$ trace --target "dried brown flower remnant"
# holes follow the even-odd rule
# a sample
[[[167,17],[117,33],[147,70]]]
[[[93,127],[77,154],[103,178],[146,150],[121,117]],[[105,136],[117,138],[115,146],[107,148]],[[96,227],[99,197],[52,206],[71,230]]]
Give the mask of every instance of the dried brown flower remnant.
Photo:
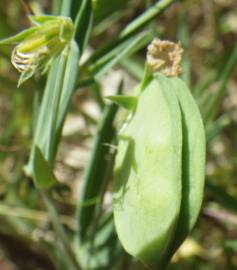
[[[182,70],[180,65],[182,60],[183,50],[179,43],[176,43],[165,40],[163,41],[157,38],[152,41],[152,42],[148,47],[147,58],[147,62],[148,64],[151,68],[153,72],[159,72],[168,77],[176,76],[180,74]]]

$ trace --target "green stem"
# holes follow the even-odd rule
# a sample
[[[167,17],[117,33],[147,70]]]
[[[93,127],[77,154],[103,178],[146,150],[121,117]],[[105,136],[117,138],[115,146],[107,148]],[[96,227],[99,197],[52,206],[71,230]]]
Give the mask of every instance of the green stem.
[[[61,15],[64,16],[70,16],[70,12],[71,8],[72,0],[63,0],[61,8]]]
[[[54,205],[49,195],[46,191],[42,191],[41,194],[42,197],[46,206],[51,217],[53,226],[56,234],[60,241],[64,249],[65,253],[65,254],[68,258],[70,263],[70,270],[80,270],[81,268],[72,249],[68,238],[60,221],[60,219],[55,206]]]

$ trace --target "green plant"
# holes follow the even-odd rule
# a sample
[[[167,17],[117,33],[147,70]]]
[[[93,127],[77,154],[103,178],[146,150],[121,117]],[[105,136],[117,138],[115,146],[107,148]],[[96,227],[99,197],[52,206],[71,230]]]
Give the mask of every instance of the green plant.
[[[229,54],[222,50],[223,63],[219,54],[221,46],[210,45],[209,56],[213,60],[200,68],[189,55],[190,35],[187,14],[196,8],[196,1],[181,1],[169,9],[175,0],[145,1],[106,0],[55,0],[43,6],[51,15],[40,14],[43,3],[22,1],[36,14],[30,17],[34,26],[0,43],[0,80],[2,89],[1,98],[6,96],[11,105],[0,103],[0,107],[3,111],[2,121],[10,124],[1,129],[0,144],[1,173],[0,237],[3,243],[4,256],[11,259],[21,269],[139,269],[144,266],[126,253],[124,249],[150,267],[162,269],[166,267],[172,256],[193,228],[200,210],[203,192],[204,154],[204,132],[196,102],[199,107],[204,121],[208,146],[209,159],[218,163],[213,145],[225,128],[230,128],[233,118],[226,112],[222,113],[219,106],[237,62],[236,47]],[[147,46],[157,35],[166,38],[175,39],[177,35],[185,50],[181,76],[185,83],[178,78],[167,78],[161,75],[151,75],[144,56]],[[83,167],[83,174],[79,197],[75,192],[78,181],[69,182],[70,174],[65,177],[58,175],[60,149],[65,141],[86,145],[93,140],[89,161]],[[220,189],[213,176],[208,175],[207,191],[203,215],[219,217],[217,207],[224,207],[229,211],[236,211],[235,188],[233,192]],[[113,96],[104,100],[103,77],[116,66],[134,78],[139,85],[131,95],[124,95],[124,81],[120,82]],[[12,36],[16,31],[16,18],[22,18],[21,1],[13,0],[5,10],[4,3],[0,3],[1,26],[0,31],[1,37]],[[66,117],[77,110],[86,124],[86,128],[67,137],[63,132]],[[207,258],[199,253],[197,258],[173,260],[169,269],[188,269],[197,263],[198,269],[204,269]],[[102,117],[95,117],[76,103],[75,98],[78,94],[81,99],[80,104],[89,96]],[[235,243],[223,241],[225,255],[221,265],[233,266]],[[12,62],[20,72],[19,89],[15,89],[17,75],[13,71],[10,77],[8,43],[17,43],[12,55]],[[205,226],[211,226],[203,217],[192,235],[196,242],[203,240],[207,234]],[[11,242],[22,246],[22,257],[28,257],[24,261],[14,257],[17,252]],[[114,215],[111,208],[112,202],[106,203],[111,191],[112,180],[115,184],[113,193]],[[223,171],[216,169],[218,177],[224,174],[231,178],[229,169],[224,167]],[[137,174],[142,180],[140,185],[133,185],[132,174]],[[88,47],[93,47],[92,54],[86,59],[81,59]],[[15,155],[1,150],[1,145],[8,145]],[[156,138],[150,147],[145,147],[147,138],[153,139],[153,134]],[[137,197],[132,207],[128,204],[123,207],[123,203]],[[215,269],[216,261],[210,260],[208,269]],[[23,149],[18,153],[13,143],[20,145]],[[172,12],[177,12],[180,18],[176,22]],[[166,140],[160,149],[158,138]],[[218,86],[215,91],[209,89],[215,82]],[[170,24],[176,27],[175,31],[168,31]],[[14,166],[14,177],[10,173],[10,166]],[[156,19],[163,15],[157,28]],[[164,187],[162,172],[168,186]],[[115,159],[115,178],[112,173]],[[192,97],[186,83],[192,91],[195,101]],[[156,223],[162,229],[157,232]],[[120,132],[120,123],[125,124]],[[8,159],[14,161],[9,166]],[[27,177],[22,172],[23,166]],[[232,161],[235,165],[234,153]]]

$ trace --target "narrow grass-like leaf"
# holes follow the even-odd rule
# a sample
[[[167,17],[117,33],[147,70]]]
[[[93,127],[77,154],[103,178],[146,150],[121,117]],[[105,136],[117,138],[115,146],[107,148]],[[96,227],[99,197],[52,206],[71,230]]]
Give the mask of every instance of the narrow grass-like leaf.
[[[184,5],[182,13],[180,11],[179,20],[178,35],[178,39],[181,43],[181,45],[184,50],[182,65],[182,69],[181,78],[186,82],[187,86],[190,86],[191,80],[191,73],[189,57],[189,29],[188,18],[185,6]]]
[[[79,56],[79,52],[76,43],[72,42],[70,50],[68,55],[63,54],[54,61],[51,69],[49,75],[44,95],[37,123],[34,139],[34,145],[37,145],[51,165],[53,165],[57,150],[62,128],[69,104],[71,96],[75,86],[75,81],[77,76]],[[31,161],[34,153],[32,151],[30,161],[26,167],[26,171],[28,175],[32,175]]]
[[[86,46],[88,42],[89,37],[92,29],[93,19],[93,13],[91,0],[82,0],[79,8],[78,11],[77,15],[75,19],[75,24],[76,30],[75,35],[75,39],[78,43],[81,53],[82,53]]]
[[[157,16],[159,15],[174,2],[176,1],[174,0],[161,0],[152,6],[138,17],[128,24],[118,36],[118,37],[114,38],[107,43],[102,46],[102,47],[98,48],[88,60],[87,62],[93,63],[95,61],[99,59],[106,54],[116,47],[122,42],[123,42],[131,36],[138,32],[140,30],[145,26],[152,20]]]
[[[223,129],[224,128],[231,122],[230,116],[227,114],[225,114],[221,116],[216,120],[209,125],[208,126],[206,132],[206,137],[207,143],[210,143]]]
[[[56,143],[55,138],[57,126],[57,122],[59,111],[60,98],[61,96],[65,73],[66,63],[67,59],[66,59],[65,55],[61,55],[61,57],[57,71],[56,75],[54,78],[54,88],[50,90],[53,91],[52,104],[51,108],[49,108],[50,112],[48,116],[49,120],[49,125],[45,131],[46,137],[45,148],[46,146],[46,152],[45,152],[47,159],[52,166],[53,166],[54,160],[56,153],[55,149],[56,147]]]
[[[120,61],[120,65],[126,70],[133,76],[138,80],[141,81],[143,79],[144,71],[144,59],[141,59],[141,61],[127,57],[128,58],[125,58]]]
[[[98,24],[96,18],[94,18],[95,24],[94,22],[93,29],[93,37],[95,37],[99,35],[104,33],[108,28],[108,25],[113,25],[121,20],[123,16],[126,16],[127,12],[129,15],[129,10],[121,12],[118,11],[114,13],[110,14],[104,19],[100,22]],[[94,17],[96,16],[94,13]]]
[[[118,47],[111,51],[98,61],[94,63],[90,69],[91,69],[92,73],[96,73],[96,77],[100,77],[103,74],[120,60],[129,55],[137,51],[142,48],[150,42],[152,38],[152,35],[148,32],[143,32],[129,39]]]
[[[205,123],[207,123],[211,121],[215,114],[218,108],[219,103],[225,92],[227,84],[236,67],[237,59],[237,46],[235,46],[230,55],[228,59],[227,63],[220,74],[219,86],[216,92],[210,97],[210,101],[209,103],[205,105],[204,117]]]
[[[36,124],[36,130],[34,131],[34,135],[33,144],[37,145],[41,150],[43,154],[46,154],[46,143],[48,139],[49,124],[50,122],[51,109],[53,105],[53,101],[54,91],[56,84],[57,77],[60,60],[63,61],[60,56],[53,61],[48,77],[47,82],[42,100],[39,115]],[[25,171],[29,176],[32,175],[32,165],[33,151],[31,151],[31,154],[30,159],[28,163],[25,167]]]
[[[71,17],[73,21],[75,21],[77,16],[78,16],[78,14],[83,7],[83,5],[84,7],[87,1],[83,0],[74,0],[72,1],[71,10]],[[92,0],[88,0],[90,1]]]
[[[102,91],[101,89],[101,85],[97,82],[95,80],[93,86],[92,84],[92,88],[91,90],[96,101],[101,110],[103,111],[103,110],[105,106],[105,104]]]
[[[200,100],[203,99],[203,95],[205,95],[205,92],[215,80],[217,76],[217,72],[218,71],[215,70],[211,71],[207,74],[203,76],[202,80],[195,85],[192,92],[194,96],[197,101],[197,102],[201,104]],[[202,109],[201,107],[200,109]]]
[[[94,81],[94,79],[98,79],[97,80],[115,65],[119,63],[121,60],[137,51],[142,48],[152,40],[152,36],[151,33],[147,32],[143,32],[133,37],[132,37],[119,45],[103,57],[97,61],[91,64],[88,68],[89,68],[91,77],[82,80],[78,83],[77,87],[81,87],[92,84]]]
[[[79,247],[79,255],[81,263],[84,269],[113,269],[120,262],[121,256],[125,253],[119,241],[118,240],[116,232],[114,227],[113,216],[111,212],[110,212],[103,215],[99,221],[99,223],[96,229],[96,233],[91,241],[88,241]]]
[[[94,4],[94,8],[95,18],[96,23],[100,22],[102,20],[112,14],[114,15],[114,12],[116,12],[126,5],[130,1],[126,0],[113,0],[113,4],[111,4],[111,0],[96,0]]]
[[[73,270],[81,270],[81,268],[77,260],[71,245],[62,225],[61,225],[58,214],[57,210],[51,198],[47,192],[41,192],[42,197],[46,205],[50,215],[54,229],[61,241],[63,245],[64,251],[65,251],[64,256],[65,261],[68,263],[68,269]]]
[[[120,37],[120,38],[125,37],[132,34],[133,33],[138,31],[146,25],[151,21],[158,15],[162,13],[166,8],[174,2],[176,1],[174,0],[162,0],[160,1],[159,1],[153,5],[146,11],[137,18],[132,22],[126,26],[124,30],[121,32]]]
[[[62,88],[62,91],[60,97],[59,109],[58,113],[57,122],[56,132],[55,147],[57,147],[58,146],[65,117],[67,113],[71,98],[75,88],[75,85],[78,74],[78,68],[79,56],[80,56],[78,47],[75,41],[72,41],[67,61],[66,66]],[[55,153],[56,149],[54,149]]]
[[[118,106],[114,104],[110,104],[105,107],[102,119],[97,132],[96,136],[94,140],[90,161],[86,169],[85,175],[83,180],[83,184],[82,191],[78,206],[78,213],[79,231],[78,235],[81,243],[85,242],[89,237],[91,228],[94,224],[94,216],[96,208],[96,205],[84,205],[89,200],[94,199],[100,196],[103,188],[108,179],[108,169],[110,165],[113,160],[113,156],[110,152],[111,150],[108,144],[110,144],[114,141],[115,131],[113,125],[113,121],[117,111]]]

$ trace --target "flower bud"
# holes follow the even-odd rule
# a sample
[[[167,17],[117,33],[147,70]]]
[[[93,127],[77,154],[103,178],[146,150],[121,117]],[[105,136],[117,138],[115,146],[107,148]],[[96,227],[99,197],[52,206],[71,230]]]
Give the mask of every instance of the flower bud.
[[[13,49],[11,57],[11,61],[13,65],[18,71],[22,73],[18,84],[22,83],[33,75],[37,72],[41,72],[42,73],[46,72],[49,66],[53,59],[61,53],[64,49],[68,47],[73,36],[73,32],[74,28],[73,24],[70,18],[57,16],[31,16],[30,18],[34,26],[20,33],[13,37],[0,41],[0,44],[13,44],[17,43],[17,46]]]

